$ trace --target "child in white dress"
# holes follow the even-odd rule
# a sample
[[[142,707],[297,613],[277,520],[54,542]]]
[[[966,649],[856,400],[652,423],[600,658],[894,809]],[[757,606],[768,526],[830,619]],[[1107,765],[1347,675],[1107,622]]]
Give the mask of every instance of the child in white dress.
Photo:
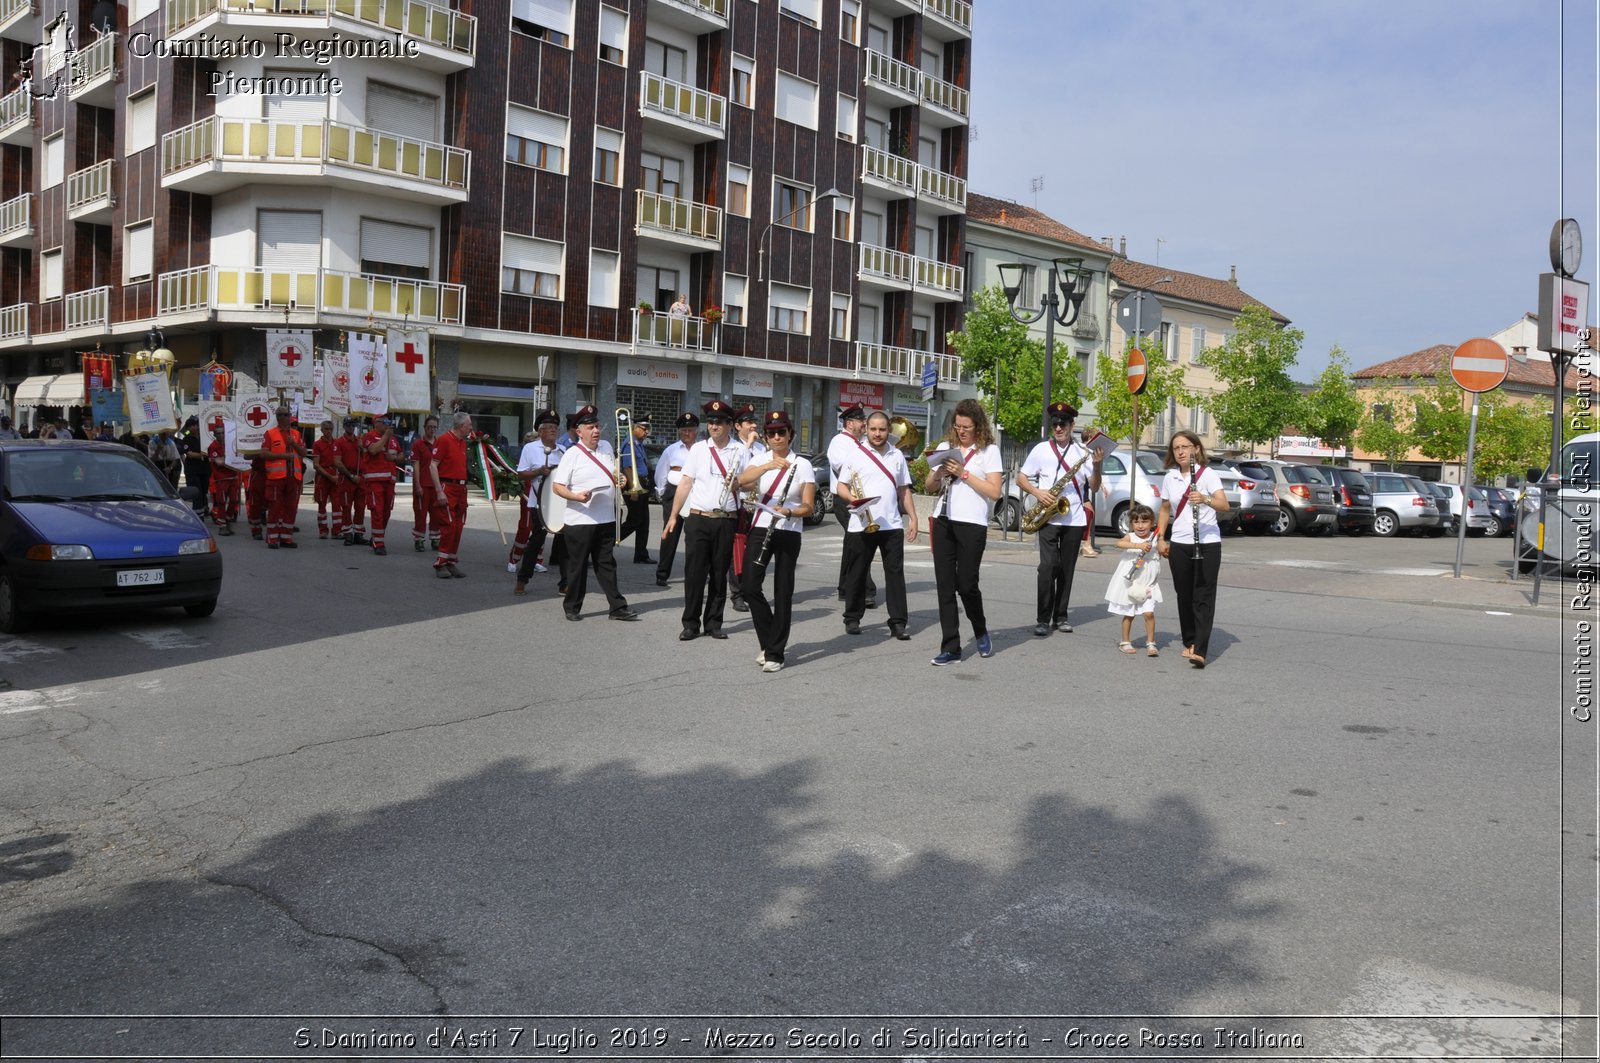
[[[1129,516],[1131,532],[1115,544],[1125,553],[1112,576],[1105,595],[1110,612],[1123,618],[1119,648],[1123,654],[1136,653],[1131,641],[1133,617],[1143,613],[1146,633],[1146,653],[1151,657],[1159,656],[1155,641],[1155,605],[1163,600],[1158,582],[1160,563],[1154,530],[1155,515],[1149,506],[1135,502],[1130,508]]]

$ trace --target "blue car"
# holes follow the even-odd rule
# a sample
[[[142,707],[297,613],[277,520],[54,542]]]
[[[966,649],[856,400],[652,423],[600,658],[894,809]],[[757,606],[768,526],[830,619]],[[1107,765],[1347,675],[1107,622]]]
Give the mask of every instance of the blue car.
[[[199,518],[144,455],[118,443],[68,440],[0,440],[0,632],[17,633],[35,614],[128,607],[182,606],[191,617],[206,617],[214,612],[221,586],[223,563],[215,542]]]

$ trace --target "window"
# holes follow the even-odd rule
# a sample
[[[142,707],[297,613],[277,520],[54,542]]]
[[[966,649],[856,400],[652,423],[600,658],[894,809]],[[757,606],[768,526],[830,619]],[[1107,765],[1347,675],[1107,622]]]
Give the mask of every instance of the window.
[[[41,267],[40,298],[42,302],[61,298],[63,294],[63,277],[62,252],[58,249],[53,251],[46,252],[41,255]]]
[[[863,209],[861,217],[861,237],[862,243],[877,247],[886,246],[884,242],[884,219],[882,214]]]
[[[63,15],[45,29],[48,35],[44,48],[45,52],[43,74],[45,79],[62,69],[67,62],[68,52],[72,39],[73,26],[69,18]]]
[[[810,289],[774,283],[770,290],[770,330],[804,335],[808,333]]]
[[[277,80],[280,91],[262,96],[262,115],[266,120],[307,123],[320,122],[329,116],[329,97],[327,92],[298,92],[302,84],[309,81],[306,69],[265,68],[263,72],[267,78]]]
[[[934,259],[935,234],[933,228],[918,226],[915,230],[915,256],[930,260]]]
[[[642,187],[646,190],[660,195],[678,198],[682,196],[682,175],[683,163],[677,159],[662,156],[652,152],[643,152],[641,157]]]
[[[1025,307],[1032,308],[1037,300],[1037,268],[1035,264],[1024,264],[1021,281],[1021,288],[1018,298],[1018,304]]]
[[[618,308],[620,300],[620,256],[617,252],[592,250],[589,279],[588,302],[591,306]]]
[[[560,299],[560,278],[563,272],[564,244],[503,233],[502,258],[502,292],[549,299]]]
[[[775,117],[813,130],[817,128],[818,85],[780,71],[777,80]]]
[[[516,31],[560,47],[570,47],[573,13],[572,0],[512,0],[512,26]]]
[[[372,128],[415,139],[433,142],[437,137],[437,115],[440,103],[436,96],[422,94],[375,82],[368,82],[366,112],[366,125]]]
[[[1170,362],[1177,362],[1179,358],[1177,330],[1175,324],[1168,322],[1162,322],[1160,326],[1159,337],[1166,360]]]
[[[287,271],[314,271],[320,268],[322,260],[321,237],[321,213],[317,211],[258,210],[257,215],[257,266],[264,270]]]
[[[911,345],[916,351],[930,351],[929,340],[932,328],[932,321],[930,315],[920,314],[912,314],[912,324]]]
[[[641,265],[637,273],[637,291],[639,300],[649,302],[659,310],[666,311],[682,291],[679,285],[679,274],[677,270]]]
[[[942,79],[943,67],[943,61],[941,53],[937,49],[924,48],[921,54],[921,70],[926,74],[937,79]]]
[[[751,171],[749,167],[729,163],[728,170],[727,212],[732,215],[748,217],[750,212],[749,196],[751,179]]]
[[[125,137],[125,154],[130,155],[154,146],[156,142],[156,95],[154,89],[129,99]]]
[[[1203,327],[1196,326],[1191,331],[1191,362],[1198,362],[1205,348],[1205,331]]]
[[[61,183],[64,179],[64,134],[57,134],[56,136],[45,139],[43,143],[43,152],[41,188],[49,188]]]
[[[745,319],[747,276],[729,274],[725,276],[724,291],[724,324],[743,326]]]
[[[611,7],[602,6],[600,13],[599,48],[599,59],[618,65],[626,65],[626,51],[628,31],[628,14]]]
[[[125,282],[149,279],[153,272],[153,228],[150,222],[125,228],[123,247],[124,277]]]
[[[842,40],[852,44],[858,44],[860,8],[860,0],[841,0],[840,13],[840,36]]]
[[[507,118],[506,159],[511,162],[564,174],[568,123],[566,118],[514,105],[508,105]]]
[[[753,87],[755,75],[754,60],[738,54],[732,54],[731,90],[729,98],[732,103],[749,108],[753,106]]]
[[[842,196],[835,196],[832,201],[833,205],[833,239],[848,241],[853,241],[853,226],[852,222],[854,204],[852,199]]]
[[[813,189],[776,180],[774,192],[774,224],[812,232],[811,206]]]
[[[887,123],[869,115],[864,120],[864,140],[867,145],[886,152],[890,151],[889,127]]]
[[[623,133],[601,127],[595,127],[595,151],[594,180],[599,183],[614,185],[621,185],[620,164],[623,146]]]
[[[885,55],[889,55],[889,42],[890,36],[888,28],[884,25],[872,22],[869,17],[867,33],[868,49]]]
[[[937,140],[929,138],[920,138],[919,145],[918,162],[923,166],[934,169],[938,169],[939,147]]]
[[[850,295],[842,293],[832,293],[831,302],[830,337],[835,340],[849,340]]]
[[[857,116],[857,103],[856,98],[840,94],[837,99],[837,132],[838,136],[848,141],[854,142],[856,138]]]
[[[814,27],[820,27],[820,0],[779,0],[780,13],[796,19]]]
[[[688,66],[686,50],[672,46],[655,39],[647,38],[645,44],[645,70],[681,84],[688,84]]]
[[[865,343],[877,343],[879,339],[878,325],[879,315],[879,310],[878,306],[864,305],[857,309],[857,341]]]
[[[155,0],[132,0],[129,6],[129,14],[128,21],[130,27],[155,11],[159,5]]]
[[[431,272],[433,231],[428,228],[363,217],[360,224],[361,273],[427,280]]]

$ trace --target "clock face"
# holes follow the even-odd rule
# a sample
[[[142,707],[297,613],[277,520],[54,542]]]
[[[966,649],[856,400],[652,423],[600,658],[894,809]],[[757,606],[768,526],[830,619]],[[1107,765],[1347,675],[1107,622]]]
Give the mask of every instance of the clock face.
[[[1558,221],[1552,231],[1550,243],[1550,256],[1553,267],[1567,277],[1575,276],[1581,263],[1582,255],[1582,244],[1581,231],[1577,222],[1571,218]]]

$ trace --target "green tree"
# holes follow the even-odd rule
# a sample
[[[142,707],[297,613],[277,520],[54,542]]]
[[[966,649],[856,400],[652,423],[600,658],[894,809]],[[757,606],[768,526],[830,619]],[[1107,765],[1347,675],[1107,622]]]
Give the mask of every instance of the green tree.
[[[1114,361],[1103,352],[1096,354],[1095,384],[1090,390],[1095,406],[1097,427],[1120,441],[1131,438],[1133,423],[1133,398],[1127,387],[1127,352],[1132,346],[1131,338],[1125,346],[1122,358]],[[1148,361],[1146,390],[1138,397],[1140,436],[1141,441],[1149,436],[1157,414],[1168,406],[1170,399],[1176,398],[1181,405],[1193,405],[1196,399],[1184,389],[1184,366],[1167,360],[1158,340],[1143,349]]]
[[[1548,413],[1551,403],[1531,404],[1509,401],[1499,389],[1484,394],[1481,401],[1474,459],[1474,479],[1491,482],[1509,474],[1523,475],[1528,468],[1544,466],[1548,461],[1551,432]]]
[[[973,308],[966,312],[963,331],[949,334],[949,343],[963,357],[963,368],[970,373],[979,392],[987,398],[994,422],[1013,438],[1023,442],[1039,438],[1043,421],[1043,386],[1044,344],[1028,335],[1028,327],[1012,318],[1002,289],[992,285],[975,293]],[[1067,401],[1075,406],[1080,404],[1079,368],[1066,343],[1057,343],[1052,375],[1052,401]]]
[[[1430,384],[1414,396],[1412,429],[1416,447],[1426,456],[1444,463],[1461,462],[1465,454],[1469,423],[1469,412],[1463,401],[1466,394],[1454,381],[1448,369],[1442,366]]]
[[[1202,404],[1215,419],[1221,438],[1255,444],[1276,440],[1285,425],[1295,421],[1302,409],[1302,398],[1288,371],[1296,362],[1303,335],[1301,330],[1282,327],[1261,305],[1251,304],[1234,321],[1235,330],[1225,344],[1205,350],[1198,361],[1216,376],[1220,390],[1205,397]]]
[[[1390,468],[1396,467],[1406,456],[1415,444],[1410,428],[1410,406],[1391,388],[1382,385],[1369,391],[1370,403],[1354,436],[1357,443],[1363,450],[1381,455]]]
[[[1295,420],[1307,435],[1318,437],[1327,445],[1336,448],[1348,448],[1362,422],[1365,410],[1361,397],[1353,386],[1349,374],[1348,360],[1341,348],[1335,347],[1330,354],[1330,363],[1318,379],[1312,391],[1302,397],[1301,411]]]

